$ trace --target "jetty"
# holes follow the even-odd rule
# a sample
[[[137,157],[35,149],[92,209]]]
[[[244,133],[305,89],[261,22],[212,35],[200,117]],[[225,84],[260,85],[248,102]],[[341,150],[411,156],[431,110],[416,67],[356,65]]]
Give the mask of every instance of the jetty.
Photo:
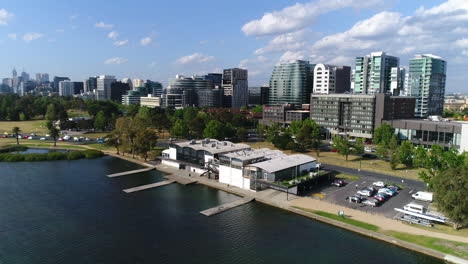
[[[157,169],[154,167],[149,167],[147,168],[140,169],[129,171],[123,172],[111,174],[107,175],[107,177],[116,177],[129,175],[134,174],[145,172]]]
[[[188,185],[193,184],[198,182],[197,180],[187,177],[175,175],[173,174],[171,175],[166,175],[165,178],[169,180],[171,180],[183,185]]]
[[[160,182],[144,185],[135,187],[122,190],[126,193],[131,193],[148,189],[153,188],[159,187],[174,183],[176,181],[171,180],[168,180]]]
[[[249,203],[255,199],[251,197],[244,197],[244,198],[228,203],[205,210],[200,212],[202,214],[206,216],[212,216],[223,212],[240,206],[245,204]]]

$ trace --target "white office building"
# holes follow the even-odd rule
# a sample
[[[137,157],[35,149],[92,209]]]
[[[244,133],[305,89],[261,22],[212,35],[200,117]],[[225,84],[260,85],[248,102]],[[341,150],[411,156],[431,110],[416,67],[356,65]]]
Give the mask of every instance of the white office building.
[[[280,182],[293,180],[308,174],[316,169],[316,161],[313,157],[301,154],[287,155],[278,150],[262,149],[252,149],[249,145],[243,144],[236,144],[226,141],[221,141],[210,139],[203,140],[193,140],[185,142],[172,143],[169,148],[163,151],[163,155],[162,163],[171,166],[201,174],[207,173],[208,171],[217,173],[219,182],[227,184],[244,189],[255,191],[261,190],[273,184]]]
[[[350,84],[351,68],[346,66],[338,66],[323,64],[318,64],[314,66],[313,91],[314,94],[327,94],[342,93],[349,92],[351,86]]]
[[[141,97],[140,100],[140,104],[141,106],[145,106],[151,108],[161,107],[161,97],[155,97],[150,94],[146,97]]]
[[[102,75],[97,78],[97,91],[96,96],[97,94],[97,100],[102,100],[111,99],[111,84],[115,82],[116,82],[116,80],[115,76],[107,75]]]

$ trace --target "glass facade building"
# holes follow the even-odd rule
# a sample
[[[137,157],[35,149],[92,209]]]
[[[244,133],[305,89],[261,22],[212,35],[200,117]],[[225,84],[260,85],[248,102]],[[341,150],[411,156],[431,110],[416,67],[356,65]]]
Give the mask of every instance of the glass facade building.
[[[409,66],[407,94],[408,95],[416,97],[415,115],[418,117],[427,117],[433,115],[442,115],[444,102],[446,75],[446,62],[439,57],[432,55],[417,55],[414,59],[410,60]]]
[[[298,60],[288,63],[283,63],[275,66],[270,80],[269,101],[269,105],[282,104],[296,104],[294,105],[308,104],[310,100],[310,96],[313,86],[313,70],[316,64],[311,64],[307,61]]]
[[[399,67],[399,58],[392,56],[386,55],[385,52],[374,52],[369,55],[362,57],[356,57],[354,76],[354,93],[368,94],[389,93],[391,89],[391,71],[393,67]]]

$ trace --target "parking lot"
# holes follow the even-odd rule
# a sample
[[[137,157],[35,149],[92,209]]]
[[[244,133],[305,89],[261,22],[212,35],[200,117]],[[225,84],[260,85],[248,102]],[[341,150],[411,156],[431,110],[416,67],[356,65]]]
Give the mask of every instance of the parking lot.
[[[332,203],[358,210],[364,211],[371,214],[380,214],[392,219],[398,212],[393,209],[396,208],[402,208],[405,205],[415,200],[410,196],[418,191],[422,191],[411,187],[406,187],[398,191],[398,194],[392,197],[378,206],[374,207],[360,203],[349,202],[345,197],[356,195],[357,191],[369,186],[372,186],[373,181],[378,181],[377,179],[367,178],[361,178],[360,180],[352,181],[345,180],[346,185],[342,187],[331,186],[331,185],[321,187],[314,191],[314,193],[319,193],[323,198],[322,200]],[[418,201],[417,204],[424,204],[427,208],[428,203]],[[365,199],[366,197],[360,196]],[[376,189],[380,188],[375,187]]]

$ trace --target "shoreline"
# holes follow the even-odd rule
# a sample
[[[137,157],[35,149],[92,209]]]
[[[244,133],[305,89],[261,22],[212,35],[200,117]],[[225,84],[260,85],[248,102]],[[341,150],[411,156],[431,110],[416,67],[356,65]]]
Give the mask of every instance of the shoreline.
[[[435,250],[405,241],[380,233],[368,230],[332,219],[305,211],[291,206],[283,202],[277,201],[256,195],[256,193],[234,187],[223,186],[223,184],[205,177],[199,177],[194,173],[193,173],[195,177],[191,177],[197,180],[198,183],[206,186],[212,188],[236,195],[240,197],[250,196],[259,202],[280,209],[332,226],[350,231],[359,235],[386,242],[393,245],[413,251],[453,263],[460,264],[468,264],[468,260]],[[163,168],[163,164],[156,165],[150,164],[146,162],[129,157],[120,155],[107,151],[102,152],[107,155],[134,163],[146,167],[153,167],[169,176],[175,174],[173,171],[182,173],[187,171],[180,171],[174,168],[174,171],[171,170]],[[185,177],[180,175],[176,175],[180,177]]]

